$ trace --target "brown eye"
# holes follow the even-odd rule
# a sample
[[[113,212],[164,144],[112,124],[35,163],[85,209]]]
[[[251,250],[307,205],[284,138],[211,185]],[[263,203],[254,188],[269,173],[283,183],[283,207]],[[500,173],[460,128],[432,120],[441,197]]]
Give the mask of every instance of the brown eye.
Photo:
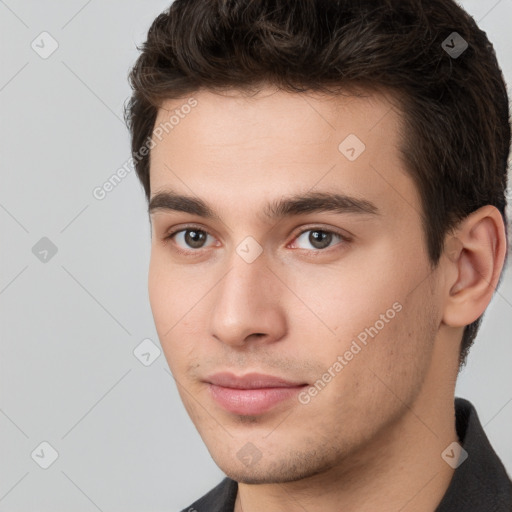
[[[298,247],[302,249],[310,249],[321,250],[329,248],[333,242],[337,239],[343,242],[348,241],[345,237],[337,233],[330,231],[316,228],[303,231],[295,240],[294,245],[298,243],[303,245],[308,243],[310,247]]]
[[[204,231],[188,229],[184,231],[185,235],[184,236],[184,240],[186,244],[193,248],[201,248],[205,241],[207,236]]]
[[[195,249],[201,249],[207,247],[205,244],[209,235],[206,231],[192,227],[182,229],[169,234],[164,238],[169,239],[173,239],[175,244],[178,246],[178,250],[187,251],[192,251]]]
[[[327,232],[318,230],[311,230],[309,235],[308,240],[315,248],[319,249],[323,249],[329,246],[332,240],[332,233]]]

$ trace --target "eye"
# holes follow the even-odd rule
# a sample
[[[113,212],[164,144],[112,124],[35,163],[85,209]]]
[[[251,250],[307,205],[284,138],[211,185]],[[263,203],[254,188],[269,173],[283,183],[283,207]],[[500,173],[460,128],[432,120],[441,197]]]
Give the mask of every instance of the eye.
[[[193,227],[189,227],[184,229],[178,230],[168,234],[164,240],[173,239],[180,250],[187,252],[192,250],[205,248],[205,243],[208,237],[213,238],[206,231]]]
[[[202,249],[208,248],[207,242],[209,238],[214,240],[214,237],[204,230],[193,226],[188,227],[177,230],[168,234],[164,237],[164,241],[173,240],[176,246],[177,252],[187,254],[197,252]],[[339,233],[321,228],[310,228],[301,232],[293,241],[292,247],[299,243],[299,249],[311,250],[311,246],[315,252],[318,252],[327,249],[334,245],[339,245],[332,243],[337,241],[342,242],[350,242],[349,238]],[[300,244],[310,244],[310,247],[300,247]],[[214,242],[211,246],[217,245]]]
[[[294,241],[294,246],[298,241],[304,243],[309,243],[315,249],[322,250],[330,247],[332,241],[338,239],[343,242],[349,242],[348,238],[338,233],[323,229],[316,228],[303,231]],[[301,247],[304,249],[310,249],[310,247]]]

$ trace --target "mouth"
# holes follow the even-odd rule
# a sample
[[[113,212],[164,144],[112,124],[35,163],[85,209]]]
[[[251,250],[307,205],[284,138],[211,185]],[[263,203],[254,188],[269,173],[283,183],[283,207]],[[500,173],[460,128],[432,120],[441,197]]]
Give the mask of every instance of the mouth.
[[[253,373],[238,377],[228,372],[215,374],[205,379],[210,395],[216,403],[229,412],[240,415],[257,415],[265,413],[279,404],[292,399],[308,384],[303,382],[296,382],[269,375]]]

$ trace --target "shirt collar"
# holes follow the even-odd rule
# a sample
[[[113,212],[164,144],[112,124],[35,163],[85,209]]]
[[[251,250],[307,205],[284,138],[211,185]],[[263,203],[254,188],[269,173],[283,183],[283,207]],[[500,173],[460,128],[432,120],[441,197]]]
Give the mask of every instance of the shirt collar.
[[[449,486],[441,502],[435,512],[450,512],[456,510],[462,512],[489,512],[508,511],[512,510],[512,483],[501,461],[488,440],[474,407],[469,401],[462,398],[455,398],[455,413],[456,431],[461,445],[467,454],[467,458],[456,468]]]

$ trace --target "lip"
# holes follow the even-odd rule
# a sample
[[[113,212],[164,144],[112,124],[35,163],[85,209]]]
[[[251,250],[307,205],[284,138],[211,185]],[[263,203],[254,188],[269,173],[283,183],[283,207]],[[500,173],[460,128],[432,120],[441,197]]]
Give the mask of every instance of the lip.
[[[296,382],[273,376],[256,373],[251,373],[240,377],[227,372],[215,374],[205,379],[211,396],[220,406],[229,412],[240,415],[257,415],[265,413],[282,402],[289,400],[308,384],[303,382]]]

